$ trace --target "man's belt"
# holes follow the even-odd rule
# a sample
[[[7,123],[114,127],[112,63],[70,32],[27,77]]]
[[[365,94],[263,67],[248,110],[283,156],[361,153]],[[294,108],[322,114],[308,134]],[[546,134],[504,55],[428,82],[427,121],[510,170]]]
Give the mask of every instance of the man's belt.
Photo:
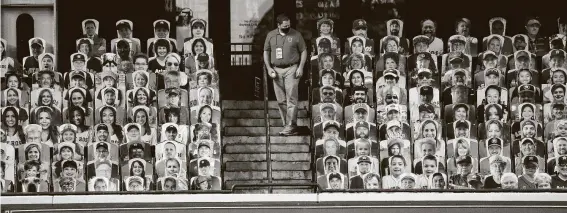
[[[282,65],[275,65],[272,67],[283,69],[288,68],[292,66],[296,65],[295,62],[294,64]]]

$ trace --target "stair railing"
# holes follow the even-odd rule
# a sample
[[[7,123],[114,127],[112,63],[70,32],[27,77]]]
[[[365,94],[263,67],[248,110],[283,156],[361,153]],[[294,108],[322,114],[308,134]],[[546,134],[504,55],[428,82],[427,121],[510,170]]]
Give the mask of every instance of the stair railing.
[[[262,73],[263,79],[263,92],[264,110],[265,128],[265,132],[266,140],[265,138],[266,146],[266,160],[267,178],[268,184],[272,184],[272,172],[271,151],[270,132],[270,128],[271,124],[270,123],[269,107],[268,80],[267,73],[267,69],[264,64],[263,67],[263,75]],[[268,193],[271,194],[273,189],[271,185],[269,186],[268,187]],[[233,187],[233,192],[234,190],[234,185]],[[263,58],[262,61],[264,61]]]

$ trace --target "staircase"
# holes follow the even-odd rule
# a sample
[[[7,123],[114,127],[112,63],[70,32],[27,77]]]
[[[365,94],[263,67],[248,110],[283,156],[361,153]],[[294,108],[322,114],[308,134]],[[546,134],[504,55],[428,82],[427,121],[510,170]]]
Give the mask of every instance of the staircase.
[[[224,183],[225,189],[231,189],[234,184],[249,184],[268,183],[267,177],[266,148],[264,105],[263,101],[223,101],[223,125],[224,131],[222,140],[224,148],[223,155]],[[295,136],[284,137],[277,134],[283,130],[283,124],[280,118],[276,101],[269,102],[270,134],[272,166],[272,183],[280,183],[291,184],[312,182],[312,170],[309,132],[307,128],[310,121],[307,109],[307,101],[299,103],[298,126],[304,126],[302,134]],[[273,193],[314,193],[312,189],[305,187],[273,187]],[[268,193],[268,187],[259,187],[257,188],[238,188],[236,193]]]

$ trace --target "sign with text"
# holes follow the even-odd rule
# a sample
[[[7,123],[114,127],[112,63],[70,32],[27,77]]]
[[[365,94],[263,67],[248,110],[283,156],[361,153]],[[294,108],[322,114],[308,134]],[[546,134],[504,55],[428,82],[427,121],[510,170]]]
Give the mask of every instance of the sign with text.
[[[230,0],[231,6],[231,43],[253,43],[255,35],[258,35],[263,27],[268,27],[261,24],[262,20],[269,19],[271,20],[274,17],[265,17],[269,15],[272,8],[274,4],[274,0]]]

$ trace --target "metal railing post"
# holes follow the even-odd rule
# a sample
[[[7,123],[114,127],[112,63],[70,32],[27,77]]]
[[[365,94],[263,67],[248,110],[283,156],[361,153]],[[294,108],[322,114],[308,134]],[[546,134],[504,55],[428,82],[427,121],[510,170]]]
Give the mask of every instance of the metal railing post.
[[[269,102],[268,97],[269,96],[268,91],[268,83],[267,70],[265,66],[263,66],[263,79],[264,101],[265,126],[266,146],[266,158],[267,174],[268,184],[272,184],[272,175],[271,154],[270,130]],[[272,186],[268,186],[268,193],[271,194],[272,192]]]

